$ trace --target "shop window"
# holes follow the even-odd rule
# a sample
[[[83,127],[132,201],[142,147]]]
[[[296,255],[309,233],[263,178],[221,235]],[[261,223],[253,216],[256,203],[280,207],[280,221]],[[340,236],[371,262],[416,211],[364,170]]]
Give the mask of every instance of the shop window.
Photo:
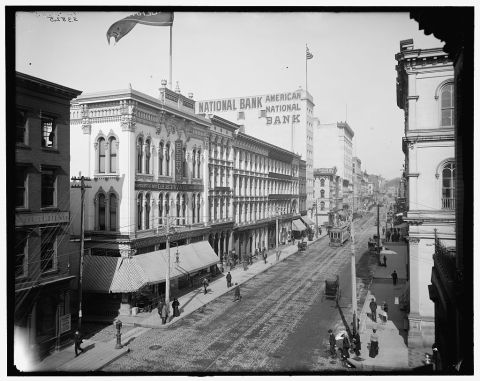
[[[321,201],[323,202],[320,202],[320,209],[321,211],[325,210],[325,202]]]
[[[150,194],[146,194],[145,199],[145,229],[149,229],[150,227],[149,220],[150,222]]]
[[[105,216],[106,210],[105,195],[103,194],[99,194],[98,197],[98,226],[99,230],[103,230],[102,231],[106,229],[106,225],[105,223],[106,219]]]
[[[159,146],[159,175],[162,176],[163,174],[163,170],[164,152],[164,145],[162,141]]]
[[[117,198],[115,194],[111,193],[109,197],[109,215],[110,231],[116,231],[117,229]]]
[[[98,154],[99,156],[98,161],[99,159],[98,166],[98,172],[101,173],[105,173],[105,164],[106,150],[106,146],[105,139],[103,138],[99,138],[98,141]]]
[[[158,223],[159,225],[163,225],[163,194],[161,194],[159,195],[158,206],[158,214],[159,218],[158,219]]]
[[[141,194],[138,195],[137,204],[137,230],[141,230],[142,228],[142,220],[143,202],[143,195]]]
[[[42,147],[55,148],[56,144],[55,129],[55,122],[53,118],[47,117],[42,117],[41,120],[41,136],[42,140],[41,145]]]
[[[117,141],[115,137],[111,137],[109,140],[109,154],[110,173],[116,173],[117,171]]]

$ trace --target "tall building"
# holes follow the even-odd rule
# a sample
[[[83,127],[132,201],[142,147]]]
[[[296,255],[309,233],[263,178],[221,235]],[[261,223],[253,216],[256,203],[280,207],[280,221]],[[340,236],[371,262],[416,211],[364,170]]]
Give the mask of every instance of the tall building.
[[[337,174],[340,178],[342,183],[341,195],[343,199],[343,209],[350,209],[353,201],[353,176],[352,153],[354,132],[346,122],[339,122],[330,124],[316,124],[314,130],[314,146],[322,148],[315,151],[314,160],[314,168],[326,168],[337,167]]]
[[[434,342],[434,303],[430,300],[428,286],[433,264],[433,255],[435,251],[435,238],[446,247],[455,246],[455,179],[456,175],[454,129],[454,96],[453,65],[447,54],[441,48],[423,49],[414,49],[413,39],[400,41],[400,52],[395,55],[397,62],[397,106],[405,111],[405,134],[402,147],[405,154],[405,165],[407,182],[407,199],[408,211],[404,219],[409,225],[409,255],[410,301],[408,343],[410,347],[430,345]]]
[[[313,97],[304,90],[300,89],[295,91],[286,91],[281,93],[207,100],[197,101],[196,112],[200,114],[214,114],[245,127],[244,132],[249,135],[300,155],[306,161],[307,181],[306,185],[307,195],[307,209],[312,207],[313,192],[313,112],[314,108]]]
[[[15,275],[15,308],[14,315],[15,333],[24,334],[29,347],[28,351],[34,356],[41,355],[58,345],[65,336],[71,335],[71,301],[76,296],[71,294],[71,287],[76,277],[70,270],[70,256],[72,249],[69,236],[70,216],[70,171],[69,167],[70,155],[70,138],[69,117],[70,101],[82,92],[21,73],[16,72],[16,111],[15,180],[16,187],[15,198],[15,234],[13,246],[15,249],[14,271]],[[79,259],[77,254],[73,259]]]
[[[362,208],[362,182],[363,176],[361,168],[361,160],[357,157],[353,157],[352,161],[353,183],[353,212],[354,212]]]

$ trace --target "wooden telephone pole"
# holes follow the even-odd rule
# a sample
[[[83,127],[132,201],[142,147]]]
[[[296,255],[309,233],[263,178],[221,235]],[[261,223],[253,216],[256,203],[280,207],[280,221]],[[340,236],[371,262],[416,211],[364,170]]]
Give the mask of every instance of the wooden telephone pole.
[[[79,173],[79,177],[72,177],[71,180],[77,182],[71,185],[72,188],[81,188],[81,222],[80,245],[80,256],[79,260],[80,262],[79,267],[78,290],[79,305],[78,318],[78,329],[80,332],[82,320],[82,287],[83,273],[84,251],[84,208],[85,188],[91,188],[91,186],[85,184],[86,180],[88,182],[92,180],[87,177],[81,176]],[[79,180],[80,184],[77,184]]]

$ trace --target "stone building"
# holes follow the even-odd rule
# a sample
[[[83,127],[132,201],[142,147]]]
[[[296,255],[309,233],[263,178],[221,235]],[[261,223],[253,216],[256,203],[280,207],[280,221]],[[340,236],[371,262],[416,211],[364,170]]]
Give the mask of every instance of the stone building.
[[[408,210],[404,219],[409,225],[409,254],[410,300],[408,345],[412,347],[432,344],[434,340],[434,305],[429,296],[428,287],[433,261],[432,257],[435,250],[435,235],[445,247],[455,246],[455,186],[456,170],[455,166],[453,65],[447,54],[441,48],[423,49],[414,49],[413,40],[400,41],[400,52],[396,54],[397,66],[397,106],[405,111],[405,135],[402,148],[405,155],[405,169],[407,181],[407,200]]]
[[[16,186],[15,195],[15,235],[12,239],[15,250],[15,257],[9,270],[15,273],[15,298],[14,323],[16,333],[22,332],[29,347],[28,351],[34,356],[41,355],[58,345],[64,337],[71,335],[72,322],[71,315],[71,302],[76,298],[71,292],[71,287],[76,277],[70,270],[70,255],[74,249],[71,245],[69,236],[70,212],[70,183],[69,179],[70,141],[69,117],[70,101],[82,92],[21,73],[16,72],[15,110],[16,122],[15,167],[14,178]],[[71,260],[78,260],[78,253]]]
[[[330,168],[314,168],[314,194],[316,205],[316,218],[314,214],[313,220],[320,226],[335,226],[338,222],[338,212],[342,210],[343,204],[343,200],[339,195],[340,180],[335,167]]]

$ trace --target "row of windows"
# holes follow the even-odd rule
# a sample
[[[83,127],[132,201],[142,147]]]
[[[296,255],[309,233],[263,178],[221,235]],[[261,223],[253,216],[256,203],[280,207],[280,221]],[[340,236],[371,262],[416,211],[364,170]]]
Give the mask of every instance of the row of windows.
[[[40,231],[40,272],[43,274],[57,269],[57,233],[55,229],[47,228],[42,228]],[[29,237],[27,232],[21,231],[15,231],[15,277],[23,277],[28,275],[28,247]]]
[[[40,146],[46,148],[57,148],[56,129],[56,125],[55,118],[48,116],[42,115],[40,118]],[[20,109],[16,109],[16,143],[19,144],[30,145],[29,136],[29,131],[28,124],[27,111]]]

